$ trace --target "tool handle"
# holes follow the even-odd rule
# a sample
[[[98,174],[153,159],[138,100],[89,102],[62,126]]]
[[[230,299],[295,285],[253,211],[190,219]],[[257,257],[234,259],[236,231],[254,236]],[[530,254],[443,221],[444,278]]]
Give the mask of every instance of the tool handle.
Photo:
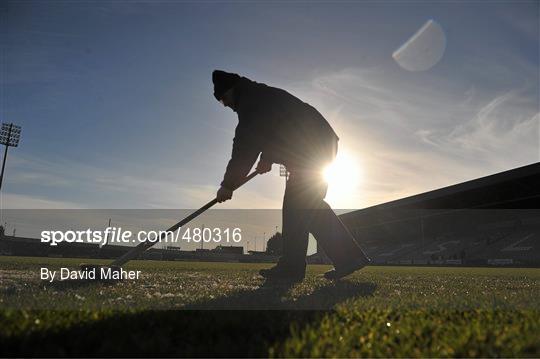
[[[151,242],[147,241],[139,243],[136,247],[133,248],[123,255],[112,262],[110,266],[121,266],[133,259],[137,257],[142,253],[153,246],[157,242],[161,241],[166,234],[162,232],[158,241]],[[169,228],[166,232],[173,232],[177,230],[181,227],[188,223],[213,206],[218,202],[216,197],[203,206],[186,217]],[[256,176],[259,172],[254,171],[242,180],[233,190],[233,191],[239,188]]]

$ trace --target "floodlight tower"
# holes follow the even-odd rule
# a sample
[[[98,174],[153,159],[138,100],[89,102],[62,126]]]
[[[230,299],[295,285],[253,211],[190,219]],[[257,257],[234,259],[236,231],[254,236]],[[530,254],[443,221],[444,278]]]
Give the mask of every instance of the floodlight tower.
[[[4,144],[5,148],[0,177],[0,191],[1,189],[4,175],[5,165],[7,157],[8,147],[18,147],[18,145],[20,138],[21,131],[21,127],[13,124],[14,123],[3,123],[0,132],[0,144]]]

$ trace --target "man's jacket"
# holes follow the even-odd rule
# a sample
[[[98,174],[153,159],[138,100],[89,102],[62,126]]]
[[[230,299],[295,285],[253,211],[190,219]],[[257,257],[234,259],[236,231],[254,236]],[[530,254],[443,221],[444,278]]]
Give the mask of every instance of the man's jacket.
[[[232,155],[227,167],[222,186],[229,188],[235,188],[242,178],[246,177],[260,153],[262,159],[275,163],[284,164],[290,171],[306,169],[316,169],[332,159],[330,154],[335,147],[339,138],[324,117],[313,107],[283,90],[252,81],[246,78],[242,77],[234,87],[236,101],[233,108],[238,115],[238,124],[236,128],[233,143]]]

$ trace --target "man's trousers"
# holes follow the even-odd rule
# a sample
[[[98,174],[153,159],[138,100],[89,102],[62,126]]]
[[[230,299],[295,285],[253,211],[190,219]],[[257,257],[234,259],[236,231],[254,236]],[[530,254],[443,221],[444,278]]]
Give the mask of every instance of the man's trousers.
[[[321,165],[315,168],[291,169],[286,186],[283,204],[282,217],[283,255],[278,264],[293,271],[305,271],[309,233],[313,234],[319,247],[323,250],[333,263],[336,268],[358,263],[368,264],[369,260],[346,227],[324,199],[326,195],[328,185],[323,178]],[[329,153],[325,162],[329,163],[334,159],[337,151],[337,143],[328,149]]]

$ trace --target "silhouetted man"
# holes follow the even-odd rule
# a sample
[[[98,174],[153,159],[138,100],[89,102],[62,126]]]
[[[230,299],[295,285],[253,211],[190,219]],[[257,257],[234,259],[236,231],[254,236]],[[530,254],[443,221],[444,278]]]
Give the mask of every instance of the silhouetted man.
[[[324,275],[329,279],[337,279],[349,274],[366,265],[369,261],[352,236],[324,199],[327,191],[327,184],[322,177],[322,169],[334,160],[337,153],[338,137],[323,116],[313,107],[283,90],[252,81],[236,74],[215,70],[212,75],[215,98],[238,114],[238,124],[235,131],[232,154],[217,196],[218,201],[222,202],[232,198],[232,189],[246,176],[259,156],[260,158],[256,168],[259,173],[269,172],[273,163],[283,164],[290,173],[286,186],[283,204],[282,219],[283,255],[276,266],[270,269],[261,270],[260,274],[268,280],[278,280],[296,282],[303,280],[306,268],[306,257],[309,233],[313,234],[319,245],[333,262],[335,268]]]

